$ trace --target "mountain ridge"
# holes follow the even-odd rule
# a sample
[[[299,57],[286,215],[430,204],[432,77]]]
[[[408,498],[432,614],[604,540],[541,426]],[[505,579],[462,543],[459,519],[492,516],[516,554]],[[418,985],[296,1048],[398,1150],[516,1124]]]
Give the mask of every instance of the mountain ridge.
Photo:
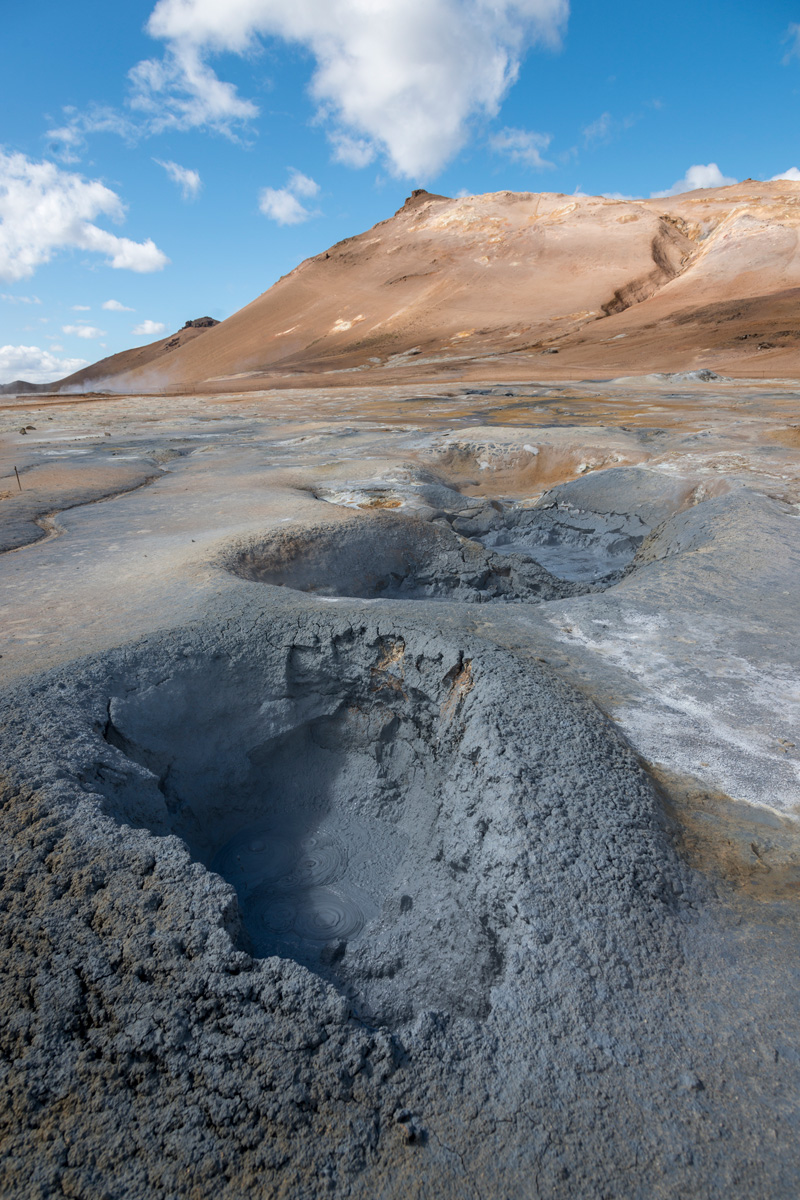
[[[800,376],[800,187],[792,181],[748,182],[651,200],[544,193],[498,192],[452,199],[417,189],[395,214],[309,258],[219,325],[149,358],[107,360],[104,383],[113,390],[213,392],[273,387],[419,381],[449,375],[455,378],[560,378],[709,369],[732,375]],[[49,387],[97,386],[102,362]]]

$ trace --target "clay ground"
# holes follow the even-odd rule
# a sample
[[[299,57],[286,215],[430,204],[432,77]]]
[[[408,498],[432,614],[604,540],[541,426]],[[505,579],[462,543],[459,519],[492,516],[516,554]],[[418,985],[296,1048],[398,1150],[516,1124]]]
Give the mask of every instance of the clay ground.
[[[182,629],[239,604],[283,613],[298,585],[333,612],[358,595],[378,622],[382,604],[395,620],[401,604],[455,639],[477,637],[578,690],[607,716],[656,783],[679,857],[741,908],[742,928],[766,963],[773,952],[786,965],[797,947],[800,894],[800,549],[800,405],[795,381],[649,377],[600,382],[445,382],[408,386],[293,389],[208,396],[34,396],[8,400],[0,406],[0,674],[17,699],[42,671],[62,671],[89,655],[104,655],[152,633]],[[371,522],[416,518],[423,528],[454,529],[504,553],[505,516],[543,510],[554,523],[541,560],[559,578],[604,580],[536,603],[495,603],[459,577],[448,600],[416,563],[413,587],[396,574],[392,600],[356,576],[347,591],[337,559]],[[260,562],[279,544],[282,563],[312,544],[321,529],[334,549],[313,559],[311,576],[280,591],[230,564]],[[576,545],[589,562],[602,551],[611,567],[581,576],[563,565]],[[699,1195],[721,1195],[724,1188],[685,1169],[680,1178]],[[779,963],[771,986],[775,1012],[792,991]],[[744,1195],[764,1177],[756,1171],[727,1194]],[[379,538],[355,557],[358,564],[380,554]],[[645,1194],[618,1184],[597,1195]],[[789,1172],[773,1194],[790,1195]],[[442,1195],[476,1194],[447,1185]],[[762,1120],[753,1095],[753,1125]]]
[[[718,516],[719,563],[712,588],[660,574],[619,584],[603,594],[524,610],[463,609],[458,620],[512,648],[538,654],[595,698],[652,768],[684,780],[677,790],[727,797],[792,819],[800,813],[800,684],[797,673],[797,522],[800,515],[800,403],[792,381],[715,381],[653,376],[596,383],[458,383],[443,387],[337,388],[203,396],[23,397],[0,406],[0,531],[4,640],[1,675],[10,681],[198,615],[209,598],[230,585],[230,575],[212,564],[225,547],[241,537],[288,526],[293,530],[372,505],[408,508],[408,497],[386,498],[393,480],[424,471],[466,495],[514,505],[534,503],[549,488],[600,470],[634,463],[663,479],[683,478],[709,496],[734,493],[764,500],[769,510],[757,532],[739,515],[726,533]]]

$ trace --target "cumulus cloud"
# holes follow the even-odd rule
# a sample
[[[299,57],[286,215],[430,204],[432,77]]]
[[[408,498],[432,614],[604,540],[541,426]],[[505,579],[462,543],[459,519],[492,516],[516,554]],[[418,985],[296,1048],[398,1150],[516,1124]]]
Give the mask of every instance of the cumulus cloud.
[[[138,336],[157,336],[166,331],[166,324],[147,319],[135,326],[132,330],[132,334]]]
[[[89,340],[105,336],[107,332],[89,325],[81,324],[83,325],[68,325],[62,326],[62,332],[66,334]]]
[[[129,73],[133,87],[132,105],[146,115],[152,128],[207,126],[232,135],[237,123],[257,116],[257,106],[240,96],[234,86],[219,79],[209,64],[211,56],[227,51],[242,55],[254,49],[260,36],[279,38],[307,49],[316,61],[310,88],[321,118],[328,123],[337,160],[363,167],[375,153],[383,153],[395,174],[425,177],[437,172],[465,143],[472,118],[496,115],[503,97],[516,79],[525,50],[536,42],[556,47],[569,15],[569,0],[388,0],[366,5],[363,0],[252,0],[159,0],[146,26],[151,36],[166,43],[164,57],[141,62]]]
[[[796,167],[792,167],[778,175],[771,177],[770,181],[787,181],[800,182],[800,170]]]
[[[79,358],[58,359],[52,351],[57,347],[47,350],[36,346],[6,345],[0,347],[0,382],[7,383],[20,379],[33,383],[45,383],[62,378],[87,365],[87,360]]]
[[[333,147],[333,160],[354,168],[363,168],[373,161],[376,155],[376,150],[374,144],[366,138],[360,138],[335,130],[328,133],[328,139]]]
[[[315,196],[320,190],[318,183],[310,177],[292,168],[289,172],[289,178],[288,189],[295,194],[300,195],[307,198]]]
[[[668,189],[651,193],[651,198],[664,198],[695,190],[720,187],[732,185],[738,182],[736,178],[724,176],[715,162],[704,165],[697,164],[690,167],[683,178],[679,180]]]
[[[0,277],[14,281],[31,276],[37,267],[49,261],[61,248],[75,248],[106,255],[109,266],[141,272],[161,270],[169,261],[151,239],[140,243],[112,234],[92,222],[102,214],[118,222],[124,218],[124,205],[115,193],[97,180],[88,180],[80,175],[64,171],[51,162],[34,162],[21,153],[8,154],[0,150]]]
[[[514,128],[505,128],[490,139],[490,145],[493,151],[504,155],[515,161],[534,168],[548,168],[554,165],[542,157],[542,151],[546,151],[552,139],[550,135]]]
[[[200,174],[195,170],[183,167],[171,160],[163,161],[159,159],[153,159],[157,164],[164,168],[170,179],[181,189],[184,200],[191,200],[196,198],[202,186]]]
[[[101,306],[103,310],[117,312],[134,312],[135,309],[126,306],[114,299],[110,299],[103,302]]]
[[[291,168],[287,185],[282,189],[264,188],[259,195],[259,208],[264,215],[282,225],[299,224],[309,219],[315,214],[304,206],[299,197],[307,199],[319,194],[319,186],[313,179]]]

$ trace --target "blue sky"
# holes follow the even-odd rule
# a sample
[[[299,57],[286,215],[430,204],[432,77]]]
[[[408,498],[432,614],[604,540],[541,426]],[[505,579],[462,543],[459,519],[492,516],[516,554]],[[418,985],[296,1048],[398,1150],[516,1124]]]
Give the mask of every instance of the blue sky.
[[[800,3],[676,0],[667,7],[631,0],[264,0],[134,0],[115,6],[93,0],[6,5],[0,98],[0,379],[53,380],[82,364],[172,331],[196,316],[228,317],[305,258],[391,214],[418,185],[447,195],[502,190],[606,193],[645,197],[672,189],[800,172],[796,130],[800,87]]]

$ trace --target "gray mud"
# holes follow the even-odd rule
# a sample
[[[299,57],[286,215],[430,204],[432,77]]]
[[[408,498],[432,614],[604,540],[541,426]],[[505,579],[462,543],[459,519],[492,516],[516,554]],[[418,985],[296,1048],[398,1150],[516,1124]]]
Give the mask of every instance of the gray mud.
[[[349,603],[334,613],[309,596],[232,584],[200,623],[38,676],[9,696],[3,709],[2,892],[2,1191],[7,1196],[240,1197],[707,1196],[794,1196],[800,1163],[796,1108],[788,1100],[797,1086],[800,1044],[783,1008],[797,998],[796,931],[789,909],[761,908],[757,919],[681,861],[657,790],[604,716],[541,666],[419,616],[418,605]]]
[[[706,498],[705,487],[637,468],[610,468],[549,490],[532,508],[511,507],[479,538],[484,545],[500,553],[520,553],[531,557],[558,579],[577,582],[610,584],[621,578],[632,564],[644,540],[683,509]]]
[[[224,565],[240,578],[314,593],[321,596],[375,599],[446,599],[469,603],[543,601],[581,594],[589,589],[586,585],[558,579],[528,555],[509,553],[497,554],[447,526],[395,513],[365,513],[356,518],[304,528],[301,532],[281,531],[253,541],[226,555]]]
[[[642,545],[681,512],[727,490],[726,485],[633,468],[609,468],[548,490],[532,506],[469,498],[437,481],[429,472],[402,472],[403,482],[351,489],[349,494],[360,501],[359,507],[391,508],[400,503],[403,511],[365,513],[348,527],[319,528],[299,542],[296,535],[279,534],[247,548],[229,562],[230,569],[245,578],[312,590],[324,595],[409,598],[445,598],[475,602],[491,600],[547,601],[605,589],[622,579],[634,565]],[[317,495],[334,503],[345,493],[318,490]]]

